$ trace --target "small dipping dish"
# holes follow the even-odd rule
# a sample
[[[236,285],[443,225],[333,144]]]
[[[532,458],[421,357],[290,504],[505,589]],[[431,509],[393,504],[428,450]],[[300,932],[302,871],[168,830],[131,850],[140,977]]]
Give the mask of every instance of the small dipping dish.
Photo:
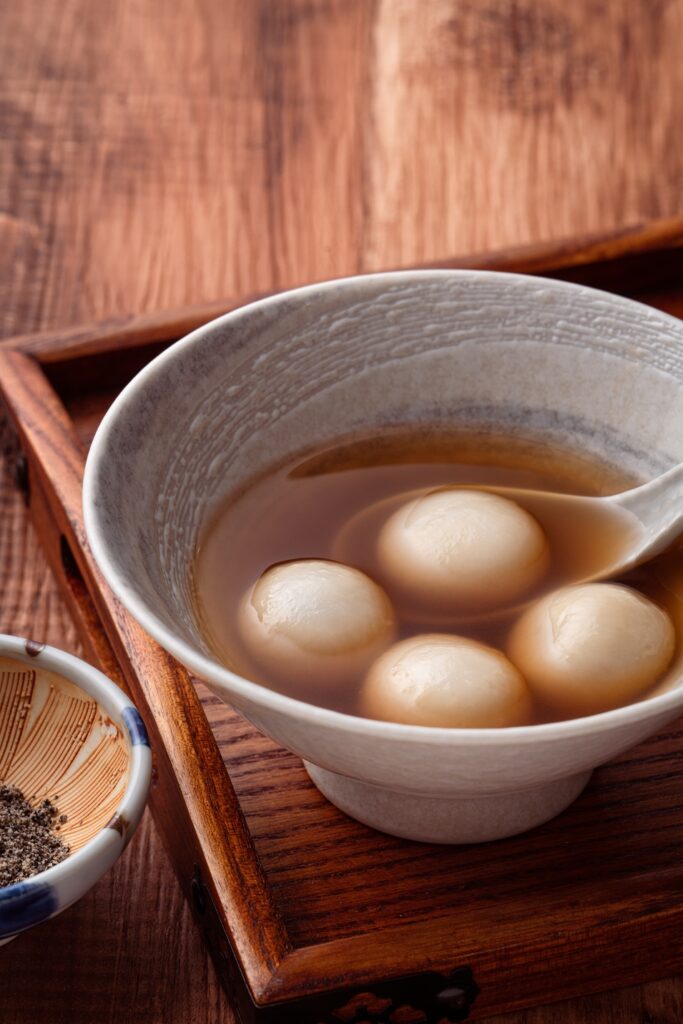
[[[69,848],[69,854],[59,863],[26,879],[0,889],[0,945],[5,943],[23,931],[58,914],[83,896],[110,868],[125,848],[140,820],[147,798],[151,777],[151,751],[142,718],[125,694],[98,670],[75,657],[51,647],[17,637],[0,635],[0,785],[18,788],[34,807],[49,799],[63,818],[58,835]]]

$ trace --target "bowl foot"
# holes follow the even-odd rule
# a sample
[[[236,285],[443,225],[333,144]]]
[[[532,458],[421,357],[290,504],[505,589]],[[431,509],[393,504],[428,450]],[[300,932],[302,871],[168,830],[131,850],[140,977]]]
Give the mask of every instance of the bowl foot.
[[[474,843],[498,839],[528,830],[554,817],[567,807],[584,789],[593,772],[589,771],[520,791],[470,797],[414,795],[387,789],[336,774],[304,761],[309,775],[316,786],[334,805],[352,817],[378,830],[403,838],[432,843]]]

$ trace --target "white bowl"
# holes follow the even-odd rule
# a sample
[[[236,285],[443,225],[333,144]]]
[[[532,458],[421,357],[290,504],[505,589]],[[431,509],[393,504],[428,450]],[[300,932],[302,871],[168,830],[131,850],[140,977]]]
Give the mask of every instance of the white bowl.
[[[603,714],[565,722],[497,730],[438,729],[366,720],[300,702],[236,675],[217,660],[198,631],[190,599],[189,570],[199,527],[217,501],[275,462],[310,445],[399,424],[429,422],[528,432],[612,462],[643,481],[683,459],[683,323],[639,304],[587,288],[530,277],[482,272],[430,271],[373,275],[328,282],[268,298],[237,310],[197,330],[154,360],[121,394],[101,424],[87,462],[84,492],[86,532],[99,566],[124,605],[158,642],[267,734],[303,758],[313,781],[337,806],[362,821],[393,834],[426,841],[467,842],[494,839],[527,829],[557,814],[580,793],[595,768],[659,729],[683,709],[683,687]]]
[[[139,714],[125,694],[98,670],[63,651],[17,637],[0,635],[0,782],[17,786],[32,800],[52,799],[67,817],[59,832],[71,851],[64,861],[19,883],[0,888],[0,946],[28,928],[56,915],[84,895],[115,862],[133,835],[144,809],[151,780],[151,754],[147,734]]]

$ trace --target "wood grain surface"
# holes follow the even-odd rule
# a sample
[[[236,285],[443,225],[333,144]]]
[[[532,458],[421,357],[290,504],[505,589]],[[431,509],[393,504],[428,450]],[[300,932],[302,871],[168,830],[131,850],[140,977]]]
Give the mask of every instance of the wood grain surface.
[[[339,274],[439,259],[457,253],[619,227],[628,222],[681,213],[683,180],[683,2],[679,0],[576,0],[571,6],[556,0],[256,0],[109,0],[24,0],[0,10],[0,329],[5,336],[142,311],[261,292]],[[235,1015],[218,986],[149,819],[119,863],[85,899],[51,923],[22,937],[0,953],[0,1018],[4,1024],[111,1022],[231,1024]],[[6,470],[0,480],[0,628],[78,650],[74,633]],[[683,1017],[683,982],[675,980],[507,1016],[505,1024],[679,1024]]]

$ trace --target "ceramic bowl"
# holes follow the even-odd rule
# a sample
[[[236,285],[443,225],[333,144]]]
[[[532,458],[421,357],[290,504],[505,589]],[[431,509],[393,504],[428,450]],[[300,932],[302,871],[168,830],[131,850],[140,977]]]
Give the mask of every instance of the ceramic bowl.
[[[466,842],[493,839],[528,829],[560,812],[583,790],[593,769],[656,731],[683,710],[683,685],[630,706],[578,720],[500,730],[428,728],[361,719],[300,702],[240,677],[219,663],[203,639],[193,615],[189,571],[199,529],[216,502],[288,455],[343,438],[404,424],[461,424],[487,430],[522,431],[615,465],[634,480],[646,480],[683,459],[683,323],[645,306],[588,288],[531,277],[484,272],[418,271],[375,275],[332,281],[281,294],[246,306],[200,328],[155,359],[121,394],[103,421],[88,457],[84,494],[87,535],[99,566],[121,601],[156,640],[264,732],[303,758],[313,781],[332,802],[361,821],[399,836],[438,842]]]
[[[58,835],[71,847],[66,860],[24,881],[0,889],[0,945],[23,931],[57,914],[83,896],[115,862],[130,839],[144,810],[151,778],[151,753],[144,725],[135,707],[120,689],[96,669],[71,655],[35,642],[4,635],[0,637],[0,783],[19,787],[33,803],[49,797],[66,817]]]

